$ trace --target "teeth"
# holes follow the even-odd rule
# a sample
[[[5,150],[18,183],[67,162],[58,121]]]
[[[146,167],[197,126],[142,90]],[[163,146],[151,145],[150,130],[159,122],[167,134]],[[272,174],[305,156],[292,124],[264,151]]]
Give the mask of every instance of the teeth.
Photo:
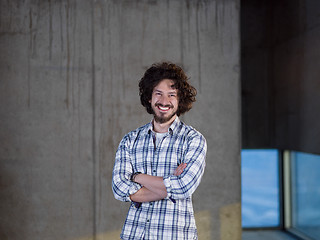
[[[160,111],[161,110],[164,110],[165,111],[169,109],[169,107],[163,107],[159,106]]]

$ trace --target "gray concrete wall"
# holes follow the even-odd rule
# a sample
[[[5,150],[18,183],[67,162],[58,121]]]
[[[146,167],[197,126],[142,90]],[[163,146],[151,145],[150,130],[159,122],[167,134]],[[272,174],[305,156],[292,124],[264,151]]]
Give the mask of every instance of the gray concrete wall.
[[[242,28],[243,34],[242,62],[243,66],[242,84],[243,94],[243,146],[249,148],[274,148],[295,150],[313,153],[320,153],[320,128],[319,124],[320,94],[320,87],[319,83],[320,75],[319,69],[320,53],[320,2],[316,0],[276,1],[259,1],[248,0],[243,2]]]
[[[240,191],[240,135],[239,28],[239,2],[235,0],[221,1],[158,1],[154,0],[127,1],[0,1],[0,120],[0,239],[31,240],[68,239],[72,240],[99,239],[117,239],[129,205],[114,200],[111,190],[111,177],[115,151],[124,134],[151,120],[139,102],[137,83],[146,69],[155,61],[168,60],[182,65],[190,77],[190,81],[198,90],[198,97],[193,109],[181,118],[187,123],[192,125],[204,134],[208,142],[207,168],[202,183],[194,195],[194,203],[200,240],[205,239],[235,240],[241,238]]]

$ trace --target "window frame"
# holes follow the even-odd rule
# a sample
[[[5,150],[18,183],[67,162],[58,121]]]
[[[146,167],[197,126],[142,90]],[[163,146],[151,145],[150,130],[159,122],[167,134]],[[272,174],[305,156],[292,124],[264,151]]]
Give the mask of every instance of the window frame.
[[[273,230],[280,230],[285,232],[293,236],[297,239],[304,240],[316,240],[295,228],[292,223],[292,218],[293,204],[292,206],[293,198],[293,172],[292,174],[293,168],[292,162],[294,161],[294,153],[307,153],[305,152],[290,150],[284,150],[273,148],[261,148],[261,150],[270,150],[274,149],[278,151],[278,174],[279,182],[278,180],[279,198],[279,226],[273,227],[241,227],[245,231]],[[245,148],[241,150],[249,150],[253,148]],[[252,149],[255,150],[260,150],[258,149]]]
[[[294,157],[293,152],[298,152],[303,153],[305,152],[289,150],[284,150],[283,153],[283,191],[282,193],[284,201],[283,202],[283,210],[282,208],[284,218],[283,219],[283,230],[293,235],[299,239],[306,240],[314,240],[316,239],[312,238],[294,227],[292,223],[292,219],[293,217],[292,213],[293,209],[293,185],[292,187],[293,177],[294,177],[292,173],[293,171],[293,167],[292,162],[294,161]]]

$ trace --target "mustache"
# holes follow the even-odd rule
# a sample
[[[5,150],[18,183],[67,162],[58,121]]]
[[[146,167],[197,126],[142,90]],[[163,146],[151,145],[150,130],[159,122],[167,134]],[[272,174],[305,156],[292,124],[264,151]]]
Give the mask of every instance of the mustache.
[[[168,104],[164,105],[160,103],[156,103],[155,106],[158,107],[156,106],[165,107],[173,108],[173,105],[172,104]]]

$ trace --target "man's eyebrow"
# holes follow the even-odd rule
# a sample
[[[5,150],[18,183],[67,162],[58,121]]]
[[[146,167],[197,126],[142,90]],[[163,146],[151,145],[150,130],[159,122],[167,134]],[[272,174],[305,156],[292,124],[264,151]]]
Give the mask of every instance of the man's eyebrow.
[[[170,93],[175,93],[176,94],[177,93],[177,89],[173,89],[167,92]],[[157,92],[162,93],[164,92],[158,89],[154,89],[153,93],[154,92]]]

